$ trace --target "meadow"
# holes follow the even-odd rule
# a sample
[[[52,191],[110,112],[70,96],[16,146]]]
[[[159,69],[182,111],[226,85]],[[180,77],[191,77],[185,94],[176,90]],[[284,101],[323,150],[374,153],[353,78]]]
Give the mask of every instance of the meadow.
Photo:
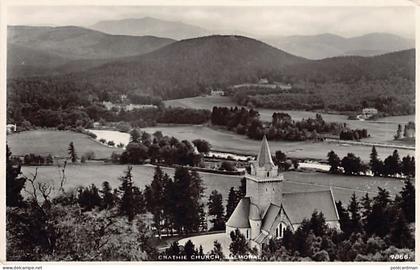
[[[161,126],[145,128],[141,130],[151,133],[160,130],[164,135],[173,136],[181,140],[186,140],[203,139],[207,141],[211,144],[214,151],[220,151],[244,154],[257,154],[260,146],[260,141],[253,140],[249,139],[245,136],[236,134],[225,130],[210,128],[206,126],[199,125],[195,126]],[[270,147],[273,154],[276,150],[281,150],[289,157],[307,159],[319,159],[326,160],[328,152],[332,150],[338,154],[341,158],[351,152],[355,154],[365,161],[369,160],[372,147],[361,145],[352,145],[345,143],[334,143],[305,141],[303,142],[277,141],[269,141]],[[384,159],[393,152],[393,148],[376,147],[380,158]],[[415,150],[397,149],[401,157],[408,154],[414,156]]]
[[[33,130],[12,134],[7,136],[7,143],[11,150],[13,155],[23,155],[31,153],[44,156],[51,154],[52,156],[61,158],[68,156],[68,147],[70,142],[73,142],[77,153],[81,157],[86,151],[93,151],[95,154],[95,158],[100,159],[109,158],[113,152],[121,153],[122,149],[110,147],[104,145],[84,134],[68,131],[44,130]]]
[[[361,129],[366,128],[371,137],[363,140],[367,142],[388,143],[394,144],[393,137],[396,132],[399,123],[403,126],[410,121],[415,121],[415,115],[395,116],[382,118],[376,121],[370,121],[348,120],[348,117],[345,115],[325,113],[321,113],[324,120],[328,122],[337,122],[346,123],[349,128],[356,129]],[[191,108],[212,110],[213,106],[232,107],[238,106],[229,97],[223,96],[199,96],[197,97],[180,99],[168,100],[164,102],[166,106]],[[257,108],[260,114],[260,118],[265,121],[271,121],[273,113],[281,111],[287,113],[295,120],[300,120],[304,118],[315,118],[316,112],[287,110],[281,110]]]
[[[301,172],[289,171],[284,173],[284,192],[314,191],[319,190],[327,190],[332,188],[335,200],[340,200],[347,203],[354,191],[359,198],[367,193],[374,197],[378,186],[385,188],[390,191],[392,197],[400,191],[403,185],[401,180],[389,178],[348,176],[314,172]],[[94,183],[99,188],[104,181],[109,181],[112,188],[117,188],[120,184],[119,178],[124,175],[127,169],[127,165],[81,164],[76,165],[70,164],[65,169],[66,180],[63,187],[67,190],[80,186],[87,186]],[[216,190],[222,194],[225,201],[227,200],[228,192],[231,187],[239,188],[241,176],[232,176],[222,175],[200,172],[205,188],[205,193],[206,197],[210,194],[212,190]],[[132,171],[135,184],[142,189],[152,181],[155,168],[150,165],[134,165]],[[47,182],[55,186],[55,192],[58,191],[60,179],[60,169],[56,166],[38,167],[37,180],[41,182]],[[35,167],[24,166],[22,169],[24,175],[31,178],[35,172]],[[163,168],[163,170],[171,176],[175,173],[173,168]]]

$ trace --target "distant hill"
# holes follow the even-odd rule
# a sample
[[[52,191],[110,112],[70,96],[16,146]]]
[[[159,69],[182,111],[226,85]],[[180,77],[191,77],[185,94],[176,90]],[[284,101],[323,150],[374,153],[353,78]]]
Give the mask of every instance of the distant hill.
[[[200,27],[175,21],[169,21],[149,17],[139,18],[117,20],[100,21],[89,28],[106,33],[118,35],[127,35],[140,36],[149,35],[172,38],[178,40],[192,38],[202,36],[209,35],[210,31]]]
[[[142,54],[150,52],[174,42],[172,39],[149,36],[144,36],[138,37],[119,35],[111,35],[92,30],[74,26],[56,27],[42,27],[20,26],[8,26],[8,43],[33,49],[42,50],[57,54],[67,58],[80,59],[96,59],[115,58]]]
[[[57,71],[52,69],[74,60],[85,59],[112,59],[121,57],[125,57],[147,53],[167,45],[175,41],[171,39],[148,36],[136,37],[132,36],[114,35],[105,34],[100,32],[75,26],[58,27],[8,26],[8,68],[11,77],[47,74]],[[86,67],[80,66],[80,70]]]
[[[172,98],[192,96],[202,93],[207,86],[224,86],[236,83],[257,80],[261,77],[278,71],[285,66],[306,62],[306,59],[294,56],[256,40],[240,36],[208,36],[198,38],[179,41],[151,53],[135,57],[126,58],[91,69],[86,72],[71,75],[81,80],[85,80],[102,89],[136,90],[145,93],[159,95],[165,98]]]
[[[301,63],[291,66],[284,70],[285,75],[296,80],[305,80],[319,83],[332,82],[344,82],[349,83],[361,80],[386,80],[392,77],[398,77],[407,80],[414,81],[415,77],[415,49],[410,49],[371,57],[351,56],[335,57]]]
[[[298,55],[310,59],[319,59],[347,55],[370,56],[414,48],[415,44],[414,40],[404,38],[396,35],[385,33],[371,33],[362,36],[347,38],[331,34],[326,34],[307,36],[283,36],[262,38],[262,40],[273,46],[293,54]]]

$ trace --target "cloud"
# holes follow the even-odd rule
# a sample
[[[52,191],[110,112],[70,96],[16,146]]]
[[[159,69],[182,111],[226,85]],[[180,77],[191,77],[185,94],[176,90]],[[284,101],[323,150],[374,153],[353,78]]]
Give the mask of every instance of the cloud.
[[[414,37],[415,11],[413,7],[292,7],[281,6],[271,7],[257,6],[253,7],[244,6],[240,7],[224,6],[180,6],[176,7],[164,6],[145,6],[141,7],[123,6],[16,6],[8,8],[8,24],[38,25],[69,25],[88,26],[102,20],[112,20],[128,18],[139,18],[147,16],[156,18],[193,24],[214,31],[239,31],[256,36],[277,35],[306,35],[324,33],[332,33],[347,36],[354,36],[374,32],[386,32],[398,34],[407,37]]]

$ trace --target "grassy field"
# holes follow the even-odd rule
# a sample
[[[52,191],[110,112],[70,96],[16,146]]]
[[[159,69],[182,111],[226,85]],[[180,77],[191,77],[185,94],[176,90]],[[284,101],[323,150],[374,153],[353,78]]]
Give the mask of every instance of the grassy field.
[[[363,140],[367,142],[393,143],[393,136],[396,132],[399,123],[403,126],[409,121],[415,121],[415,115],[400,116],[388,117],[380,119],[377,121],[370,121],[348,120],[346,115],[330,114],[322,113],[323,119],[328,122],[345,122],[350,128],[357,129],[366,128],[371,136],[370,138]],[[200,96],[198,97],[170,100],[165,101],[166,106],[191,108],[204,109],[208,109],[210,110],[215,106],[233,107],[238,105],[231,101],[229,97],[217,96]],[[316,112],[283,110],[282,112],[288,113],[295,120],[300,120],[303,118],[315,117]],[[257,108],[263,121],[271,121],[273,112],[278,112],[279,110]]]
[[[7,136],[7,142],[12,151],[13,155],[23,155],[28,153],[32,153],[40,155],[46,155],[50,154],[57,157],[67,157],[67,150],[70,142],[73,142],[77,153],[79,157],[84,153],[88,151],[94,151],[96,159],[109,158],[113,152],[121,152],[121,149],[108,147],[98,142],[84,134],[67,131],[39,130],[35,130],[33,131],[29,131],[12,134]]]
[[[260,146],[260,141],[250,140],[244,136],[223,130],[218,130],[210,128],[206,126],[161,126],[157,127],[145,128],[142,130],[152,133],[159,130],[165,135],[173,136],[181,140],[186,139],[186,140],[203,139],[207,140],[212,146],[212,150],[248,154],[256,154]],[[368,161],[371,150],[371,146],[341,144],[320,142],[315,143],[310,141],[300,142],[274,141],[269,141],[270,147],[273,155],[275,151],[280,150],[286,153],[290,157],[317,159],[326,159],[327,153],[331,150],[335,151],[340,157],[345,156],[348,152],[352,152],[362,158],[362,160]],[[385,148],[377,147],[379,156],[383,159],[394,152],[392,148]],[[400,156],[409,154],[414,157],[414,150],[399,149]]]
[[[354,191],[359,198],[367,192],[374,196],[377,191],[377,186],[388,189],[393,196],[400,191],[403,185],[402,181],[390,178],[366,177],[344,176],[340,176],[323,173],[296,172],[290,171],[285,173],[284,192],[311,191],[333,189],[335,200],[340,200],[346,203]],[[64,187],[66,189],[93,184],[100,187],[103,181],[109,181],[112,188],[117,188],[120,184],[119,177],[123,176],[127,166],[123,165],[107,165],[97,164],[75,165],[70,164],[66,169],[66,181]],[[206,197],[213,190],[218,190],[223,196],[226,201],[229,190],[232,186],[239,187],[241,176],[230,176],[207,173],[200,172],[205,188]],[[151,183],[155,170],[153,166],[145,165],[133,166],[133,176],[135,184],[142,189],[147,185]],[[38,180],[42,182],[47,182],[53,184],[57,192],[59,185],[60,173],[58,168],[54,166],[38,167]],[[35,171],[35,167],[23,167],[22,170],[25,176],[31,177]],[[170,168],[162,168],[166,172],[173,177],[174,169]]]

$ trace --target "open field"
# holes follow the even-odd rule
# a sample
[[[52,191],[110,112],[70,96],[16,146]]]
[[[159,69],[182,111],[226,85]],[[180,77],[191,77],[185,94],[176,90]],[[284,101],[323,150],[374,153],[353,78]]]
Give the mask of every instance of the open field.
[[[218,130],[210,128],[206,126],[159,126],[141,129],[147,132],[152,133],[159,130],[165,135],[173,136],[181,140],[205,139],[211,144],[214,151],[221,151],[245,154],[257,154],[260,146],[260,141],[252,140],[240,135],[224,130]],[[314,159],[326,159],[327,153],[331,150],[335,151],[340,157],[346,156],[349,151],[361,157],[362,160],[366,161],[370,160],[371,146],[355,145],[320,142],[315,143],[310,141],[300,142],[276,141],[269,141],[270,147],[273,154],[278,150],[285,152],[290,157]],[[393,152],[393,148],[385,148],[377,147],[380,158],[384,159]],[[400,157],[404,156],[408,154],[414,156],[414,150],[399,149]]]
[[[321,113],[323,119],[328,122],[342,122],[347,124],[350,128],[357,129],[366,128],[371,136],[372,137],[362,140],[367,142],[388,143],[393,143],[393,136],[396,132],[399,123],[403,126],[409,122],[407,121],[415,121],[415,115],[397,116],[381,118],[377,121],[370,121],[348,120],[346,115]],[[200,96],[198,97],[170,100],[165,101],[166,106],[191,108],[212,110],[213,106],[218,106],[233,107],[238,105],[231,101],[229,97],[219,96]],[[315,117],[316,112],[302,111],[282,110],[282,112],[288,113],[295,120],[300,120],[303,118]],[[260,114],[261,119],[265,121],[271,121],[273,112],[279,112],[280,110],[257,108]]]
[[[109,158],[113,152],[121,152],[121,149],[106,146],[98,142],[84,134],[68,131],[40,130],[34,130],[32,131],[27,131],[9,135],[7,137],[7,142],[12,151],[13,155],[22,155],[30,153],[41,155],[46,155],[50,154],[56,157],[64,157],[68,156],[67,151],[70,142],[73,142],[77,153],[79,157],[84,153],[88,151],[93,151],[97,159]]]
[[[400,191],[403,185],[402,181],[390,178],[345,176],[319,173],[298,172],[290,171],[285,173],[284,192],[313,191],[320,190],[333,189],[335,200],[341,200],[346,204],[354,191],[359,198],[367,192],[374,196],[377,191],[377,186],[388,189],[393,196]],[[108,181],[112,188],[117,188],[120,184],[119,177],[123,176],[127,166],[125,165],[107,165],[97,164],[75,165],[69,164],[66,169],[66,181],[63,187],[66,189],[93,184],[100,187],[103,181]],[[222,175],[200,172],[205,188],[206,197],[213,190],[218,190],[222,195],[226,202],[229,190],[232,186],[239,187],[241,176],[232,176]],[[147,185],[151,183],[154,173],[154,167],[150,165],[135,165],[132,172],[135,184],[142,189]],[[60,175],[59,169],[55,166],[38,167],[38,180],[42,182],[48,182],[54,184],[56,192],[58,190]],[[21,168],[25,176],[31,177],[35,171],[35,167],[25,167]],[[171,176],[175,173],[173,168],[163,168],[163,170]]]

